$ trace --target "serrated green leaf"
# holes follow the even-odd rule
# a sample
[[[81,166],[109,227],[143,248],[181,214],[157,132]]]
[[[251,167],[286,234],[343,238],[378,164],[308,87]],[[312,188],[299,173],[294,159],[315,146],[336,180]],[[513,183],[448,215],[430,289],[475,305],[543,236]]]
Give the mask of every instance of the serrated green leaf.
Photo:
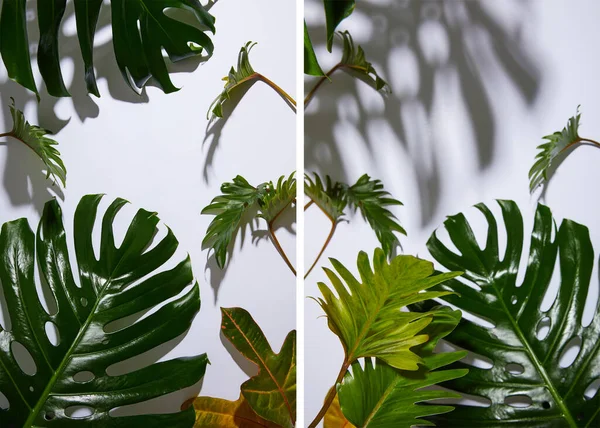
[[[320,66],[313,47],[309,32],[305,21],[304,24],[304,73],[309,75],[318,76],[324,76],[324,72]]]
[[[338,395],[344,415],[356,426],[374,428],[409,428],[416,425],[431,425],[425,420],[419,418],[452,411],[452,406],[436,404],[422,405],[427,402],[440,399],[459,398],[458,394],[445,390],[437,390],[428,388],[441,382],[462,377],[469,371],[465,369],[438,370],[464,357],[467,352],[437,353],[433,352],[440,339],[446,336],[456,327],[461,317],[460,311],[453,311],[447,308],[437,312],[432,321],[423,331],[430,339],[425,343],[414,350],[423,360],[423,364],[416,373],[396,370],[378,359],[375,365],[371,358],[366,358],[364,368],[356,361],[352,366],[352,371],[347,372],[342,383],[338,387]]]
[[[334,224],[342,219],[347,202],[344,197],[344,189],[342,184],[338,182],[333,182],[329,176],[326,176],[324,181],[318,174],[314,173],[314,181],[309,174],[305,174],[305,193],[329,218]]]
[[[101,195],[89,195],[82,198],[75,212],[74,223],[75,254],[79,270],[80,286],[74,281],[60,207],[55,199],[46,204],[36,236],[25,219],[4,223],[0,235],[0,276],[10,329],[0,329],[0,390],[8,399],[10,406],[0,412],[0,426],[51,427],[98,426],[130,427],[135,426],[162,427],[191,426],[194,420],[193,409],[172,414],[117,417],[109,414],[112,409],[149,400],[193,385],[202,378],[208,361],[205,355],[163,361],[125,374],[109,375],[106,370],[117,363],[133,358],[178,337],[187,330],[200,307],[199,287],[194,281],[189,257],[171,270],[155,273],[176,251],[178,243],[171,232],[152,248],[148,249],[156,233],[158,220],[155,213],[139,210],[132,221],[119,248],[114,245],[113,221],[126,200],[117,199],[110,205],[102,221],[99,258],[95,257],[92,235]],[[39,268],[57,309],[49,314],[43,307],[37,292],[34,272],[36,249]],[[11,350],[16,341],[26,348],[35,365],[35,373],[24,373]],[[135,323],[113,331],[108,330],[109,323],[158,308]],[[91,415],[77,419],[67,416],[65,411],[72,406],[83,406],[92,410]],[[58,331],[58,344],[52,344],[46,332],[47,323],[53,323]],[[92,372],[92,379],[84,382],[74,379],[81,372]],[[167,303],[192,284],[191,288],[180,297]]]
[[[276,186],[271,181],[266,185],[264,194],[258,201],[260,212],[258,216],[265,219],[270,225],[289,205],[295,201],[296,197],[296,186],[295,171],[286,180],[284,175],[278,179]]]
[[[345,189],[345,197],[349,206],[359,210],[364,218],[375,232],[378,239],[387,257],[391,257],[395,248],[400,244],[398,239],[394,232],[400,233],[406,236],[406,231],[400,226],[395,217],[386,207],[403,204],[399,201],[390,197],[390,193],[384,190],[384,186],[379,179],[371,179],[366,173],[358,179],[355,184]]]
[[[252,80],[257,77],[257,74],[250,63],[249,56],[251,50],[257,43],[248,41],[241,49],[238,55],[237,68],[235,66],[231,68],[227,76],[222,79],[225,81],[225,86],[221,94],[210,104],[207,114],[207,119],[209,119],[212,112],[214,117],[223,118],[222,106],[229,100],[231,92],[241,85]]]
[[[492,403],[487,407],[458,406],[452,414],[433,417],[432,421],[447,425],[498,427],[503,426],[552,427],[590,427],[600,425],[600,394],[584,398],[584,392],[600,375],[600,312],[598,304],[594,306],[591,323],[584,327],[583,318],[586,298],[592,291],[591,284],[595,258],[587,227],[565,219],[552,240],[556,227],[550,209],[538,204],[523,281],[519,283],[517,277],[525,243],[523,219],[517,205],[511,201],[499,201],[507,237],[505,253],[500,255],[496,217],[485,204],[476,205],[488,223],[487,239],[484,249],[479,246],[471,228],[464,215],[460,214],[447,218],[445,227],[458,252],[448,249],[433,233],[427,245],[431,253],[445,268],[465,270],[465,282],[451,281],[433,289],[460,293],[460,298],[449,295],[441,299],[494,325],[490,328],[464,318],[448,337],[448,341],[491,360],[491,369],[455,364],[455,368],[470,368],[469,374],[461,379],[448,382],[443,385],[459,392],[487,398]],[[556,298],[547,310],[542,311],[542,303],[549,291],[556,263],[560,263],[560,278]],[[571,365],[564,367],[559,363],[572,338],[581,338],[581,347]],[[531,398],[531,405],[524,407],[512,407],[508,397],[525,396]],[[542,336],[538,331],[546,319],[550,322],[547,332]],[[516,365],[519,370],[511,370],[509,365]]]
[[[233,180],[231,183],[224,183],[221,187],[222,194],[214,198],[209,205],[202,210],[201,214],[206,214],[215,215],[208,228],[202,243],[203,247],[208,246],[214,251],[217,264],[220,268],[224,268],[226,261],[228,248],[238,229],[243,215],[252,208],[266,191],[266,183],[257,187],[250,185],[246,179],[238,175]]]
[[[338,32],[343,40],[343,56],[340,64],[343,65],[342,69],[349,72],[354,76],[365,82],[378,91],[385,95],[390,94],[392,90],[387,83],[381,78],[373,67],[371,63],[366,60],[364,51],[361,46],[355,46],[353,39],[348,31]]]
[[[198,397],[192,400],[191,402],[196,413],[196,419],[194,425],[197,428],[258,428],[262,427],[269,428],[278,428],[280,426],[264,419],[257,415],[252,409],[244,397],[241,394],[237,401],[231,401],[223,399],[210,397]],[[183,408],[188,408],[185,404]]]
[[[286,428],[290,428],[294,426],[296,419],[296,330],[291,331],[285,339],[279,354],[274,353],[264,334],[248,312],[240,308],[221,308],[223,317],[221,329],[224,335],[244,357],[256,364],[259,368],[258,374],[242,384],[241,389],[243,395],[257,415]]]
[[[14,99],[10,98],[12,102],[9,106],[13,122],[13,127],[11,131],[0,135],[11,137],[17,139],[26,145],[38,155],[47,168],[47,173],[46,178],[53,177],[54,181],[59,180],[64,188],[66,185],[66,176],[67,172],[59,152],[55,147],[58,143],[54,140],[47,137],[50,132],[35,125],[31,125],[25,118],[23,112],[15,108]]]
[[[336,293],[321,281],[318,285],[323,297],[316,299],[327,316],[329,328],[339,337],[344,349],[346,363],[351,363],[362,357],[377,357],[393,367],[405,370],[417,370],[424,360],[410,349],[426,342],[429,338],[422,332],[431,322],[437,310],[422,313],[400,311],[406,306],[418,302],[446,295],[447,291],[439,292],[424,291],[461,274],[457,272],[434,275],[432,263],[410,256],[400,255],[388,262],[382,249],[376,249],[374,255],[372,268],[366,253],[360,252],[357,263],[361,281],[357,280],[338,260],[330,259],[337,274],[328,268],[324,269]]]
[[[533,192],[536,188],[544,183],[548,180],[548,172],[553,163],[555,163],[560,154],[564,152],[567,148],[583,140],[578,136],[578,131],[581,115],[578,107],[576,115],[570,118],[566,126],[561,130],[542,138],[547,142],[537,147],[541,150],[536,156],[534,164],[529,172],[530,184],[530,192]]]
[[[327,48],[330,53],[332,49],[333,39],[336,29],[341,22],[352,14],[355,8],[355,0],[324,0],[324,6],[326,19],[327,35]]]

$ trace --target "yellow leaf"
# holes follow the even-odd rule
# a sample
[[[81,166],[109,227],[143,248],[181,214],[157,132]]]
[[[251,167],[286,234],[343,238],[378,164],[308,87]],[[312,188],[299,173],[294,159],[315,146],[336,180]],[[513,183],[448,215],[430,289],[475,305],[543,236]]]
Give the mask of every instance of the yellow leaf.
[[[348,421],[342,413],[339,401],[337,394],[324,417],[324,428],[356,428],[353,424]]]
[[[240,396],[237,401],[231,401],[223,399],[210,397],[198,397],[188,400],[182,407],[183,410],[193,404],[196,415],[195,423],[194,427],[211,428],[256,428],[260,427],[273,428],[278,428],[279,426],[263,419],[255,414],[244,398]]]

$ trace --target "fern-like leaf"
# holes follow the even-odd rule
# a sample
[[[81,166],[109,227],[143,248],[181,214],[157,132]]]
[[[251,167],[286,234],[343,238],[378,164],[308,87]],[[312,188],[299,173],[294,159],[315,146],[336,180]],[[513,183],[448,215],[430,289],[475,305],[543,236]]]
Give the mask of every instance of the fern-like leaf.
[[[539,186],[548,180],[548,173],[550,168],[560,154],[573,145],[582,141],[578,133],[581,115],[578,106],[576,115],[570,118],[566,126],[561,130],[542,138],[547,141],[537,147],[541,151],[536,155],[536,160],[529,173],[530,183],[530,192],[532,192]]]
[[[54,181],[60,181],[64,188],[66,185],[66,176],[67,172],[64,163],[60,157],[60,153],[56,148],[59,142],[47,137],[50,132],[38,126],[30,124],[25,118],[23,112],[17,109],[13,98],[11,96],[11,101],[10,110],[13,121],[13,126],[12,131],[0,134],[0,136],[12,137],[20,141],[26,145],[37,154],[45,165],[47,170],[46,178],[52,177]]]
[[[333,182],[331,178],[327,175],[323,181],[318,174],[314,173],[314,180],[307,174],[305,174],[305,193],[328,217],[333,223],[337,223],[343,217],[345,208],[347,203],[344,198],[344,192],[343,185],[338,182]]]
[[[250,41],[249,40],[241,49],[238,55],[237,68],[232,66],[227,76],[222,79],[225,81],[225,86],[222,92],[212,103],[209,108],[207,115],[207,119],[209,119],[212,111],[213,116],[221,118],[223,117],[222,107],[230,97],[230,93],[237,87],[257,76],[251,64],[249,58],[250,50],[257,44]]]
[[[362,80],[377,90],[386,95],[391,93],[391,89],[385,80],[380,77],[370,62],[366,61],[365,53],[361,46],[355,45],[352,37],[348,31],[338,32],[343,40],[343,55],[340,63],[345,70],[349,71],[356,77]]]
[[[260,212],[258,216],[265,219],[270,226],[273,222],[283,210],[289,206],[296,198],[296,186],[295,171],[286,180],[285,176],[281,176],[278,180],[275,186],[271,181],[267,185],[266,190],[263,198],[258,201],[260,209]]]
[[[403,205],[400,201],[390,197],[390,193],[384,190],[384,187],[380,180],[376,179],[373,180],[366,174],[359,178],[357,182],[346,189],[346,199],[349,206],[359,210],[364,218],[375,232],[378,239],[385,253],[389,258],[392,255],[394,248],[400,244],[398,239],[394,232],[400,233],[406,236],[406,231],[397,221],[395,216],[385,207]]]

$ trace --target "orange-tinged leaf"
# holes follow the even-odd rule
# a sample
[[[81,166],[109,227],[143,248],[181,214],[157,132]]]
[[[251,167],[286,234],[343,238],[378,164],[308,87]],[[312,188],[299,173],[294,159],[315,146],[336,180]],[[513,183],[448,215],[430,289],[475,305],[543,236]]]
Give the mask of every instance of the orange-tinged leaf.
[[[355,428],[355,426],[346,419],[341,410],[338,396],[336,393],[334,400],[331,404],[324,418],[324,428]]]
[[[258,428],[262,427],[271,428],[277,428],[279,426],[256,415],[242,395],[235,401],[231,401],[223,399],[210,397],[197,397],[188,401],[182,406],[182,410],[184,410],[193,404],[196,416],[194,427],[211,428]]]

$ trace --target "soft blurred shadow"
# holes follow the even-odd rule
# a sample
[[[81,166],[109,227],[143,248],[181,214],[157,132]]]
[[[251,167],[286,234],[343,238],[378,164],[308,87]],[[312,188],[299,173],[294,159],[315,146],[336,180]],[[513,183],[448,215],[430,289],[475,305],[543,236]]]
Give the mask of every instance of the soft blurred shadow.
[[[235,362],[240,368],[249,378],[258,375],[258,366],[243,356],[225,336],[220,332],[220,339],[223,345],[230,355]]]
[[[461,0],[448,1],[430,0],[363,0],[349,19],[368,19],[370,31],[366,41],[355,36],[356,42],[364,48],[367,58],[391,85],[393,94],[385,99],[385,108],[373,108],[365,102],[358,83],[344,73],[335,73],[332,85],[323,85],[307,112],[305,119],[305,169],[326,173],[345,182],[353,175],[343,159],[344,143],[336,141],[335,126],[346,119],[339,114],[350,99],[359,109],[352,116],[352,125],[361,136],[371,154],[377,152],[377,141],[368,135],[369,125],[381,119],[391,126],[395,139],[410,157],[421,200],[421,224],[426,225],[436,213],[440,197],[443,161],[437,151],[445,142],[435,138],[444,131],[436,132],[432,118],[435,105],[434,96],[441,84],[458,86],[453,92],[461,97],[476,144],[475,162],[480,170],[488,168],[494,161],[497,122],[494,116],[495,100],[490,98],[488,89],[496,83],[498,73],[492,73],[493,63],[501,65],[501,72],[512,84],[528,106],[534,102],[540,89],[541,71],[537,68],[534,54],[528,51],[521,35],[522,29],[529,19],[529,0],[512,2],[521,12],[512,13],[509,20],[490,7],[492,2]],[[325,25],[312,25],[309,21],[309,30],[317,52],[325,52]],[[306,92],[314,85],[315,78],[305,78]],[[317,8],[321,3],[316,0],[306,0]],[[332,55],[341,55],[338,48]]]

